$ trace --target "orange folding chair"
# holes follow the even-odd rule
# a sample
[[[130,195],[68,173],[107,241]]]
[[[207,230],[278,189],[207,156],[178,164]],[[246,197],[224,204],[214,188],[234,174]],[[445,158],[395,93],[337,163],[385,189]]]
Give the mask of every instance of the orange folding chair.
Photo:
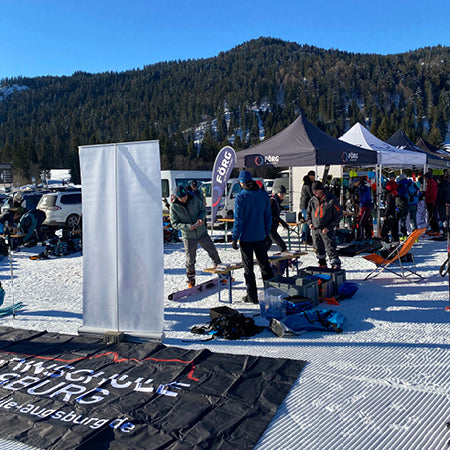
[[[364,256],[363,258],[375,264],[376,266],[365,278],[365,280],[377,277],[382,271],[386,270],[402,278],[406,278],[410,276],[416,276],[420,279],[424,279],[416,270],[414,257],[411,251],[413,266],[414,271],[404,266],[402,263],[401,258],[410,252],[414,244],[417,240],[426,230],[426,227],[413,231],[405,241],[390,252],[388,256],[384,258],[381,255],[374,253]],[[397,272],[400,268],[401,273]]]

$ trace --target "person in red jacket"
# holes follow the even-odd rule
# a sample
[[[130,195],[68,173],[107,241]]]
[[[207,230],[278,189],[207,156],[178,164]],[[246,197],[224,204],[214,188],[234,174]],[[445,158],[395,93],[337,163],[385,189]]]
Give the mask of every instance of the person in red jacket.
[[[431,229],[430,232],[435,233],[439,232],[439,226],[436,219],[436,210],[437,188],[437,184],[430,172],[427,172],[425,175],[426,181],[425,200],[427,207],[429,218],[429,225]]]

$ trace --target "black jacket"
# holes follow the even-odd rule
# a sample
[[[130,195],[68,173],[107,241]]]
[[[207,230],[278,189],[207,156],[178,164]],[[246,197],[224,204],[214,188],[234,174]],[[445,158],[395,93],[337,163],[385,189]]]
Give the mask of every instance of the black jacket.
[[[303,179],[303,185],[301,190],[300,205],[300,210],[306,210],[310,199],[311,199],[313,195],[312,188],[312,183],[313,183],[308,175],[305,175]]]
[[[270,198],[270,202],[272,217],[272,222],[271,229],[272,231],[276,231],[278,227],[279,224],[281,223],[283,227],[287,227],[287,225],[285,221],[280,218],[281,207],[282,199],[276,194]]]

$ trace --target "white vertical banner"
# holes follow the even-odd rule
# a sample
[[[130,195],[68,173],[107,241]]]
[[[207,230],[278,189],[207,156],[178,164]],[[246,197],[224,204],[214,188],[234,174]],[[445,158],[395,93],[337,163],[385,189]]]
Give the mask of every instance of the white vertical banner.
[[[127,335],[162,340],[164,313],[164,288],[163,283],[164,259],[162,221],[162,201],[159,145],[158,141],[139,142],[85,146],[79,147],[82,186],[83,220],[83,326],[78,330],[82,333],[102,333],[108,331],[121,331]]]

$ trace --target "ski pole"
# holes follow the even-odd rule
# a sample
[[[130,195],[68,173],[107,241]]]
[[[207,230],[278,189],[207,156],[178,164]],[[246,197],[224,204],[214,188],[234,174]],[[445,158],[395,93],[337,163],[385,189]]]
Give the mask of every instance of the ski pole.
[[[15,319],[15,307],[14,288],[14,283],[13,278],[14,278],[13,274],[12,255],[12,251],[11,249],[12,239],[10,234],[8,239],[9,243],[9,261],[10,265],[11,281],[11,288],[13,307],[13,319]]]
[[[446,211],[447,221],[446,225],[447,231],[447,257],[446,261],[442,264],[439,270],[440,275],[443,277],[447,274],[448,275],[449,283],[449,302],[450,300],[450,225],[449,221],[450,217],[450,204],[446,203]],[[450,306],[446,306],[445,310],[450,312]]]
[[[447,254],[448,258],[447,259],[448,263],[446,264],[450,265],[450,225],[449,221],[450,217],[450,204],[446,203],[446,216],[447,222],[446,220],[447,236]],[[449,302],[450,300],[450,273],[449,266],[447,266],[448,279],[449,285]],[[450,311],[450,306],[447,306],[445,310]]]

